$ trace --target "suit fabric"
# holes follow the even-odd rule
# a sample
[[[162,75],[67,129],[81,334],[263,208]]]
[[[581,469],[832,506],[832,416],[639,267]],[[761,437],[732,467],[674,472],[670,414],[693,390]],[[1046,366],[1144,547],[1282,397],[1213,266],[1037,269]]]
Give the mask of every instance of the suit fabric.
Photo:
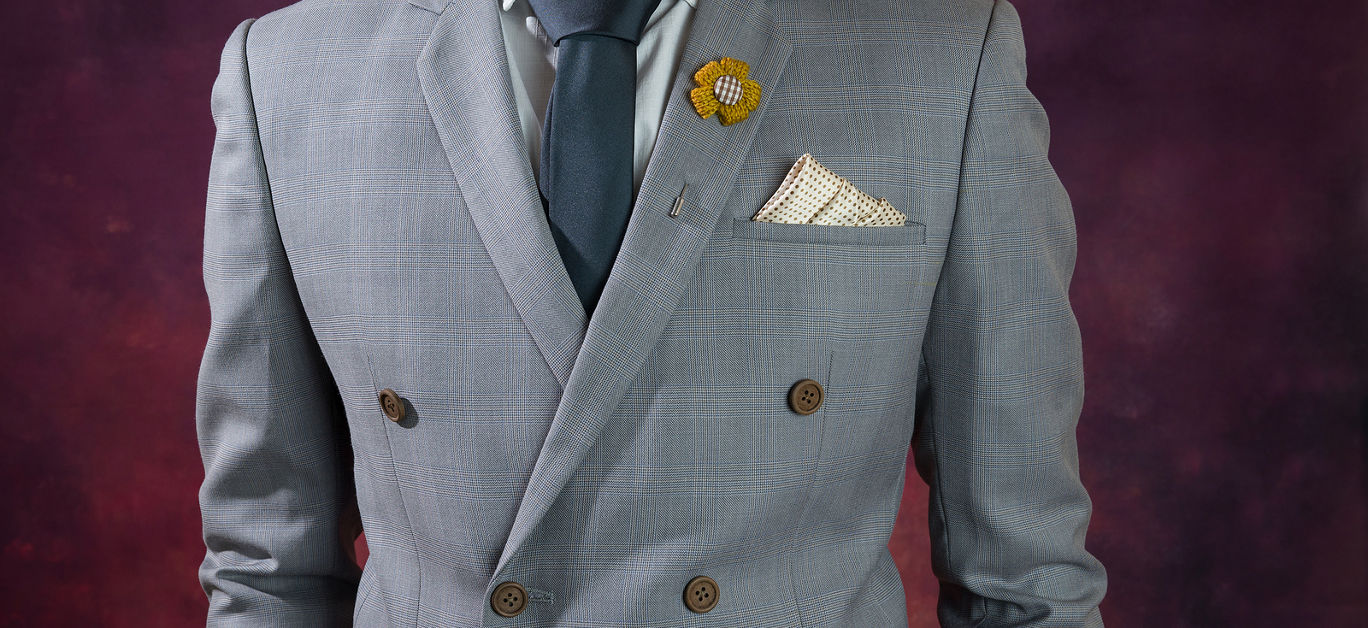
[[[909,453],[929,492],[930,568],[941,585],[937,613],[943,626],[1100,626],[1105,569],[1083,546],[1092,504],[1080,478],[1075,430],[1084,395],[1080,335],[1067,295],[1076,250],[1071,201],[1047,160],[1047,116],[1028,89],[1019,17],[1008,0],[851,2],[847,0],[702,0],[697,11],[622,246],[592,319],[586,319],[548,229],[519,125],[494,3],[486,0],[305,0],[239,24],[227,40],[210,104],[217,130],[209,174],[203,264],[212,322],[199,374],[196,423],[206,473],[199,495],[207,551],[199,571],[213,626],[904,626],[906,611],[900,576],[886,545],[898,510]],[[906,226],[857,227],[749,221],[804,151],[908,215]],[[749,118],[728,127],[698,116],[687,99],[695,68],[724,55],[744,60],[765,91]],[[806,377],[822,383],[826,400],[813,414],[796,415],[783,402],[790,385]],[[699,574],[716,579],[719,602],[707,613],[691,612],[680,600],[686,583]],[[492,612],[490,592],[508,580],[527,586],[527,608],[514,618]],[[404,420],[388,420],[376,399],[388,387],[404,399]],[[362,571],[347,554],[360,525],[371,552]]]

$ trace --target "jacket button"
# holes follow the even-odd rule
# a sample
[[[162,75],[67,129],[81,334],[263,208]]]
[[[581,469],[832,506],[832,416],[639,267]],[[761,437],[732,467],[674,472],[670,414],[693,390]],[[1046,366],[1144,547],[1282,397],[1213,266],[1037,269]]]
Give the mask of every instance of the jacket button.
[[[801,415],[813,414],[822,404],[824,397],[824,390],[820,383],[811,379],[801,379],[790,388],[788,395],[788,406],[795,412]]]
[[[386,416],[396,422],[401,421],[405,415],[405,406],[402,398],[389,388],[384,388],[379,394],[378,398],[382,409]]]
[[[511,617],[519,615],[525,608],[528,593],[522,585],[514,581],[506,581],[496,587],[492,594],[491,603],[494,611],[503,617]]]
[[[716,606],[718,599],[718,585],[712,578],[705,576],[697,576],[690,580],[686,586],[684,593],[684,603],[688,609],[697,613],[706,613]]]

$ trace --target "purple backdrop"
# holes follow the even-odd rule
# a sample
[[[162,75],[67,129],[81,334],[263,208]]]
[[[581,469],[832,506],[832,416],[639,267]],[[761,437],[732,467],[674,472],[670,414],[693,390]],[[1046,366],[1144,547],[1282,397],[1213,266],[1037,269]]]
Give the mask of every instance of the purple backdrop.
[[[1368,2],[1126,2],[1016,0],[1026,31],[1031,87],[1051,115],[1053,163],[1072,196],[1080,239],[1072,296],[1084,336],[1088,393],[1079,431],[1082,473],[1096,506],[1087,543],[1107,567],[1111,583],[1102,609],[1108,626],[1368,626],[1368,331],[1368,189],[1365,183]],[[0,449],[4,499],[0,528],[0,625],[180,626],[202,624],[207,605],[194,574],[203,553],[195,491],[203,477],[193,426],[194,382],[209,320],[200,268],[206,178],[213,133],[208,100],[223,43],[236,23],[286,3],[242,0],[212,3],[57,0],[5,4],[0,42],[0,120],[5,126],[0,186],[4,201],[3,398],[9,402]],[[934,626],[935,581],[927,563],[925,488],[912,472],[893,546],[904,574],[911,626]]]

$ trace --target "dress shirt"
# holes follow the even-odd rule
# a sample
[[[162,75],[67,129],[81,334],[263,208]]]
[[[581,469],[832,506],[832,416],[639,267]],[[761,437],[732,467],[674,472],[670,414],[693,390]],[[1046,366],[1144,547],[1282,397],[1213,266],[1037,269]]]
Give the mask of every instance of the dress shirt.
[[[637,49],[637,86],[635,108],[633,198],[638,191],[662,120],[670,89],[681,58],[697,0],[662,0],[648,19]],[[540,178],[540,150],[545,111],[555,76],[556,48],[536,18],[526,0],[499,0],[501,7],[501,25],[523,134],[528,147],[534,179]]]

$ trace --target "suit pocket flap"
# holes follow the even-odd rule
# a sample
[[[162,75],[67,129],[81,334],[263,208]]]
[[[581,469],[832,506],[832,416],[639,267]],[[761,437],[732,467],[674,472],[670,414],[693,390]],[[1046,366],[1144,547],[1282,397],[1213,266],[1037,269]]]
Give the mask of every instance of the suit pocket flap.
[[[784,223],[752,220],[748,218],[732,218],[731,235],[735,238],[777,241],[794,243],[819,244],[894,246],[911,246],[924,244],[925,239],[925,224],[911,221],[903,225],[869,226],[853,226],[801,223]]]

